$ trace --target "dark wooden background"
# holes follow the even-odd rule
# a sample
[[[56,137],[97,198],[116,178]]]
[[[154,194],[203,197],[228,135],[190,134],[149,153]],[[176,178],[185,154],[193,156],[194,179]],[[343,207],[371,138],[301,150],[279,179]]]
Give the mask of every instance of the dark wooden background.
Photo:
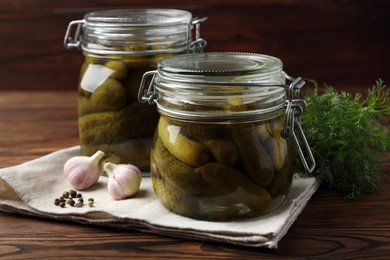
[[[75,90],[83,57],[80,51],[64,49],[63,40],[66,28],[70,21],[81,19],[86,12],[101,9],[144,7],[159,7],[185,9],[200,17],[208,16],[208,20],[201,28],[202,36],[208,40],[207,51],[237,51],[263,53],[279,57],[284,63],[285,70],[291,75],[309,78],[337,87],[370,87],[379,77],[388,82],[390,78],[389,66],[390,60],[390,1],[382,0],[319,0],[315,1],[293,0],[193,0],[96,0],[88,1],[70,0],[64,1],[42,0],[0,0],[0,90]]]

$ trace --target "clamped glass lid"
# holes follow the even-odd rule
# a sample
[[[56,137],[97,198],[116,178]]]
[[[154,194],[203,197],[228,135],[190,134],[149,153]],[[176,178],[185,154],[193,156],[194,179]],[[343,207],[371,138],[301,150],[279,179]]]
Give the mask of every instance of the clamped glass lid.
[[[84,15],[84,19],[70,22],[67,29],[64,40],[65,47],[70,48],[79,48],[86,52],[100,54],[121,54],[126,55],[134,53],[139,54],[166,53],[199,52],[205,47],[206,41],[200,37],[200,23],[208,18],[192,18],[192,14],[186,10],[168,9],[150,9],[128,9],[106,10],[91,12]],[[118,50],[117,46],[128,46],[127,50]],[[192,37],[192,28],[195,27],[195,37]]]
[[[182,77],[187,81],[190,77],[195,81],[201,81],[198,83],[206,83],[210,81],[214,83],[217,81],[223,81],[228,84],[234,79],[234,84],[250,81],[269,81],[276,76],[274,83],[284,82],[283,75],[281,74],[283,65],[280,59],[270,56],[258,54],[236,53],[202,53],[202,54],[171,57],[160,61],[158,68],[158,73],[163,76],[168,76],[178,80]]]
[[[245,100],[248,102],[256,102],[256,109],[261,107],[262,111],[266,113],[272,110],[277,110],[284,105],[286,98],[286,92],[285,75],[282,70],[283,63],[278,58],[266,55],[245,53],[233,53],[216,52],[212,53],[200,53],[174,56],[163,59],[159,61],[156,71],[150,71],[145,74],[141,83],[141,88],[139,94],[139,99],[143,102],[155,103],[160,104],[162,99],[166,96],[171,95],[178,98],[191,99],[191,102],[209,102],[212,98],[221,102],[228,102],[233,98]],[[249,114],[255,113],[252,108],[244,112]],[[148,88],[145,82],[150,82]],[[147,80],[148,77],[152,77],[151,81]],[[231,114],[239,115],[238,113],[232,112]]]

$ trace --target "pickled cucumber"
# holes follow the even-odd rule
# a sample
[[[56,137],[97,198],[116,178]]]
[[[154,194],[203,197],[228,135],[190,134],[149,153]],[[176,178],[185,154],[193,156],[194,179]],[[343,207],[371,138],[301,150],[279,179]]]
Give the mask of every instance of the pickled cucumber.
[[[245,168],[250,177],[257,183],[264,186],[270,183],[273,177],[274,173],[273,163],[268,154],[260,142],[258,138],[254,124],[241,124],[239,125],[233,125],[229,128],[231,132],[232,137],[237,147],[240,154],[240,159],[244,165]]]
[[[270,137],[271,133],[271,127],[269,123],[263,123],[257,126],[257,133],[260,140],[264,140]]]
[[[269,155],[272,160],[274,167],[274,168],[277,172],[279,170],[285,165],[285,161],[287,156],[288,151],[287,150],[288,146],[287,145],[287,140],[286,140],[282,138],[277,139],[270,137],[265,140],[262,143],[268,152]]]
[[[228,135],[228,134],[225,128],[220,125],[212,125],[194,123],[190,123],[178,121],[174,124],[181,128],[181,133],[186,136],[188,137],[199,141],[204,140],[215,139],[219,139],[224,137]],[[187,108],[191,110],[191,107]]]
[[[145,110],[145,105],[138,102],[135,102],[118,111],[95,113],[85,115],[79,118],[80,138],[81,144],[94,144],[115,142],[119,140],[123,140],[127,138],[132,138],[148,136],[153,134],[155,122],[156,122],[159,115],[157,111],[148,107]]]
[[[193,195],[198,194],[202,192],[204,186],[204,182],[200,175],[196,173],[194,168],[189,165],[184,163],[173,156],[164,146],[162,141],[158,137],[154,145],[153,150],[154,150],[153,154],[154,158],[153,160],[156,166],[156,169],[166,182],[170,183],[174,188],[181,191],[186,194]]]
[[[211,153],[217,161],[223,164],[228,165],[232,165],[236,163],[238,161],[239,157],[239,153],[236,146],[235,145],[231,140],[227,139],[211,139],[207,140],[202,141],[208,148],[211,152]]]
[[[112,69],[113,72],[112,73],[110,76],[110,78],[118,80],[122,80],[126,78],[128,74],[128,69],[126,65],[122,62],[120,61],[112,60],[105,63],[105,65],[106,67]]]
[[[231,196],[241,203],[256,211],[262,212],[268,210],[268,209],[272,202],[272,198],[265,188],[257,184],[251,180],[244,174],[233,168],[219,163],[209,163],[201,167],[196,168],[195,172],[200,173],[204,180],[212,185],[217,189]]]
[[[90,103],[93,108],[97,111],[107,111],[116,110],[122,108],[126,103],[127,95],[125,90],[120,82],[114,79],[108,78],[103,82],[103,84],[96,88],[90,97]]]
[[[195,167],[200,166],[204,164],[209,160],[210,156],[210,152],[206,146],[201,143],[188,138],[180,132],[180,127],[173,125],[169,124],[164,117],[161,117],[158,126],[158,135],[161,139],[164,145],[171,154],[183,162],[191,166]]]
[[[201,175],[204,180],[211,185],[216,189],[220,191],[224,194],[230,194],[236,191],[240,186],[240,177],[242,174],[233,168],[225,166],[219,163],[209,163],[205,165],[194,169],[197,174]]]
[[[83,96],[79,96],[78,101],[79,115],[82,116],[90,113],[110,111],[118,110],[124,107],[126,103],[127,99],[127,94],[125,90],[122,86],[120,82],[112,79],[108,78],[103,84],[96,88],[95,92],[91,93],[88,97]]]
[[[286,162],[286,159],[289,153],[288,148],[288,140],[282,137],[281,134],[282,124],[283,124],[282,120],[274,120],[268,124],[269,133],[268,137],[261,139],[264,146],[268,152],[271,158],[274,165],[275,170],[278,171],[282,169]]]
[[[293,172],[292,167],[293,169],[292,160],[292,149],[290,148],[287,153],[283,167],[279,170],[275,172],[275,175],[272,181],[267,187],[272,196],[285,195],[287,194],[291,186],[293,176]]]
[[[289,167],[283,167],[281,171],[277,172],[271,183],[267,186],[267,189],[273,197],[280,195],[286,195],[288,192],[291,186],[292,180],[292,175],[290,170]]]
[[[199,216],[199,210],[198,201],[193,197],[185,195],[183,192],[172,187],[169,183],[165,182],[163,178],[153,177],[153,188],[155,192],[164,206],[171,211],[184,216],[191,217]]]
[[[130,123],[125,119],[125,115],[124,110],[119,110],[121,111],[105,112],[88,114],[83,116],[79,118],[80,132],[80,140],[81,144],[94,144],[109,143],[114,142],[118,140],[123,140],[129,136],[127,128],[130,128]]]

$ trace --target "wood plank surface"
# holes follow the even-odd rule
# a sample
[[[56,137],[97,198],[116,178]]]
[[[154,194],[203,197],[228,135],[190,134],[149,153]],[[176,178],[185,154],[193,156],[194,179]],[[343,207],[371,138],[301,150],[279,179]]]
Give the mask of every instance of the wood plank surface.
[[[85,13],[95,10],[125,8],[175,8],[187,10],[199,17],[208,17],[208,21],[201,26],[201,34],[208,42],[207,51],[233,51],[263,53],[279,57],[284,63],[285,70],[291,75],[314,79],[320,82],[335,86],[352,86],[373,84],[379,77],[386,81],[390,80],[389,66],[390,54],[388,46],[390,41],[390,1],[382,0],[321,0],[315,1],[293,0],[252,0],[236,1],[200,0],[196,1],[162,0],[129,1],[121,0],[63,1],[41,0],[0,0],[0,89],[57,90],[76,90],[79,71],[83,58],[82,53],[77,50],[67,50],[63,45],[65,31],[70,21],[81,19]]]
[[[0,259],[160,259],[387,259],[390,254],[390,153],[383,158],[383,183],[379,191],[359,201],[345,200],[341,195],[329,190],[324,186],[317,191],[279,244],[279,248],[275,250],[260,249],[168,237],[135,231],[127,231],[116,229],[4,213],[0,213]],[[19,164],[57,150],[78,144],[76,97],[74,91],[0,91],[0,168]]]

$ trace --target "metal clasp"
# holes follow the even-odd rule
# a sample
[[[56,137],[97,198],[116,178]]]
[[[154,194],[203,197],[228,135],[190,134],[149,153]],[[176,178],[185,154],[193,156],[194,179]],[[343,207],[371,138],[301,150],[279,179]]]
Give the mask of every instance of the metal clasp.
[[[301,115],[306,108],[306,103],[304,100],[299,98],[299,93],[301,89],[305,83],[302,78],[299,77],[295,79],[291,77],[284,73],[288,80],[292,81],[288,87],[287,96],[288,98],[286,106],[286,112],[284,124],[284,128],[282,130],[282,134],[285,138],[292,136],[294,142],[297,148],[298,153],[306,171],[311,174],[314,170],[316,166],[316,163],[310,147],[301,126]],[[304,152],[301,147],[300,140],[303,144],[303,146],[308,156],[305,156]],[[308,164],[307,158],[311,161],[311,165]],[[296,128],[297,130],[297,135],[296,132]]]
[[[82,40],[82,36],[81,32],[82,26],[85,22],[84,18],[83,20],[77,20],[70,22],[67,28],[66,33],[64,39],[64,46],[69,49],[72,48],[81,48]],[[69,35],[72,33],[73,29],[72,27],[76,26],[77,24],[77,28],[74,30],[74,34],[73,38]]]
[[[191,20],[191,25],[195,25],[195,34],[194,41],[191,42],[189,48],[189,50],[193,53],[202,53],[207,44],[207,41],[204,39],[200,37],[200,24],[208,19],[206,18],[208,17],[205,17],[201,18],[195,18]]]
[[[294,131],[292,134],[294,142],[297,147],[298,153],[303,164],[306,172],[310,174],[313,172],[316,166],[316,163],[310,147],[304,133],[300,123],[299,123],[297,119],[294,119],[295,126],[296,126],[298,130],[298,134],[300,135],[300,139],[302,140],[304,147],[307,153],[307,155],[311,162],[311,166],[309,166],[309,165],[299,142],[297,135],[296,135]]]
[[[157,93],[155,89],[154,84],[155,77],[157,73],[157,69],[153,71],[149,71],[144,74],[141,81],[139,90],[138,95],[138,100],[142,103],[149,103],[149,105],[152,105],[156,103]],[[152,77],[149,82],[147,85],[148,81],[148,77]]]

